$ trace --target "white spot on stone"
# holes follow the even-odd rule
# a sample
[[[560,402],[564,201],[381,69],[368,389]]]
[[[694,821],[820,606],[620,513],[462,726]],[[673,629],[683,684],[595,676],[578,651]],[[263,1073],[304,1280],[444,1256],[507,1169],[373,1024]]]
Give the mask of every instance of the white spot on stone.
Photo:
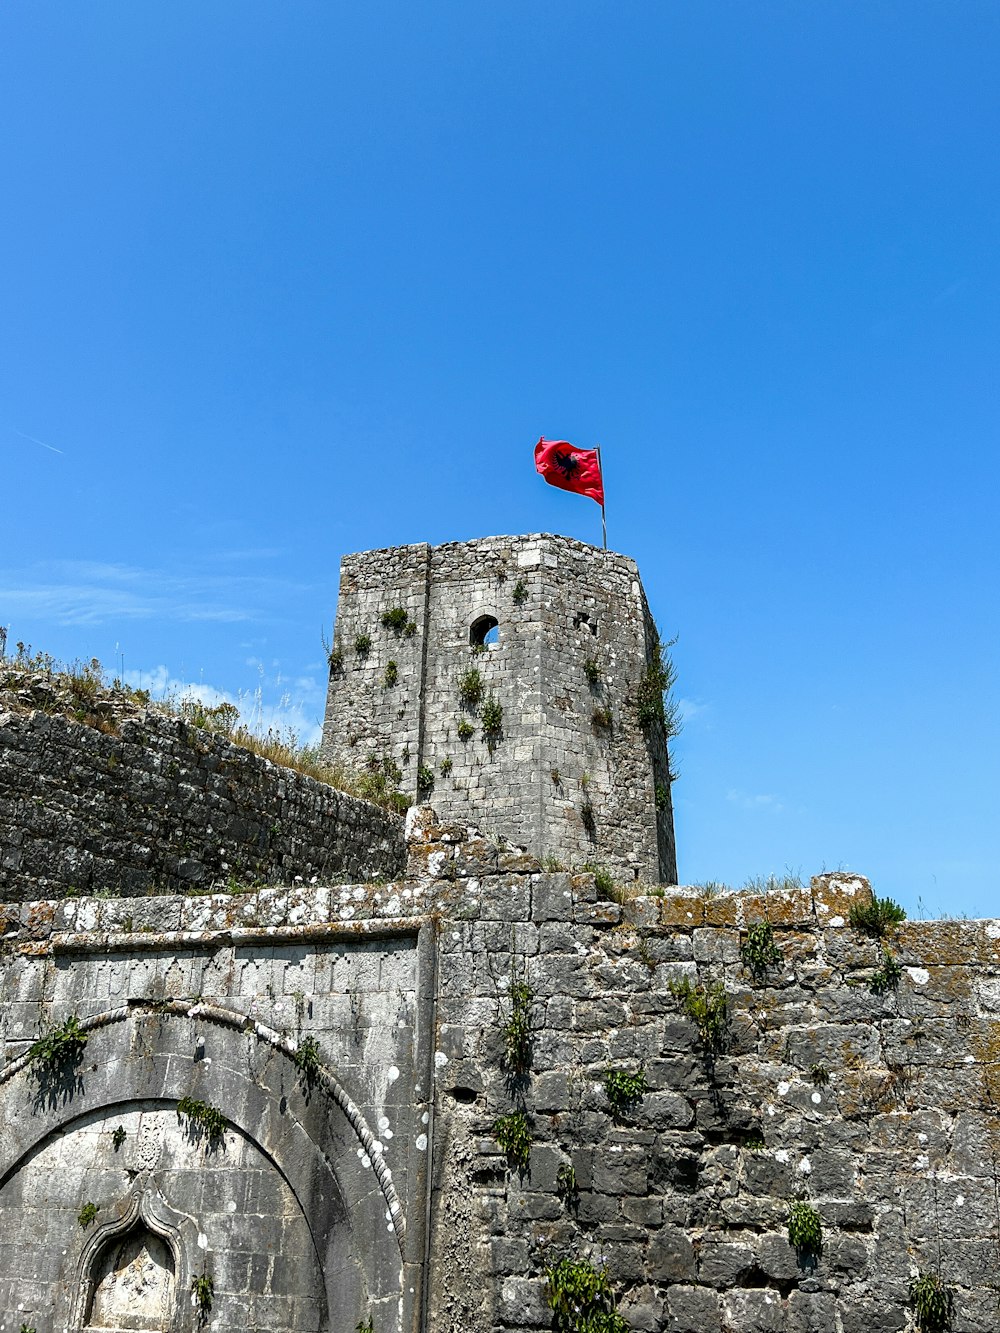
[[[390,1140],[394,1137],[392,1129],[385,1129],[382,1131],[384,1139]]]
[[[921,1154],[916,1160],[913,1167],[917,1170],[922,1170],[927,1168],[929,1164],[929,1156],[925,1154]]]
[[[817,905],[817,911],[821,914],[825,914],[829,912],[829,905],[823,902],[819,902]]]
[[[810,1174],[812,1169],[810,1160],[807,1156],[802,1158],[799,1164],[799,1172],[807,1175]]]
[[[370,1157],[366,1154],[363,1154],[361,1158],[361,1164],[365,1169],[369,1169],[372,1165]]]
[[[426,1134],[422,1133],[415,1139],[415,1146],[418,1151],[426,1151],[428,1139]]]
[[[231,1213],[235,1213],[237,1206],[235,1200],[230,1200],[227,1204],[227,1212]]]
[[[385,1130],[390,1124],[388,1117],[384,1116],[379,1117],[377,1123],[379,1130]]]
[[[964,1206],[965,1202],[965,1197],[961,1194],[956,1195],[955,1203],[956,1207],[960,1207]]]
[[[421,1117],[421,1124],[429,1124],[429,1112],[425,1111]]]
[[[927,969],[919,967],[906,967],[905,970],[909,975],[915,985],[920,986],[926,985],[930,979],[930,975]]]
[[[773,1104],[767,1104],[767,1113],[770,1117],[774,1117],[776,1112],[775,1108]]]
[[[456,930],[452,932],[452,939],[456,941],[461,940],[461,932]]]
[[[918,1143],[925,1144],[929,1141],[927,1133],[919,1132],[917,1138],[918,1136]]]
[[[400,1075],[399,1069],[392,1064],[387,1071],[387,1078],[390,1083],[396,1081]]]
[[[449,1063],[447,1055],[443,1052],[437,1050],[434,1057],[436,1067],[441,1068]]]
[[[838,915],[831,918],[829,925],[832,927],[841,927],[845,925],[845,920],[842,916]],[[819,910],[824,911],[830,910],[824,904]]]
[[[207,1249],[208,1243],[207,1235],[203,1233],[199,1233],[197,1239],[197,1244],[200,1249]]]
[[[775,1152],[775,1159],[782,1164],[789,1162],[789,1151],[784,1149],[780,1149]]]
[[[822,1100],[821,1094],[817,1091],[814,1091],[811,1095],[811,1102],[817,1105],[821,1104]]]
[[[974,1063],[975,1057],[971,1054],[969,1054],[964,1057],[964,1063],[969,1064]]]
[[[778,1095],[782,1097],[786,1096],[790,1089],[791,1084],[785,1080],[778,1083],[777,1088]]]
[[[394,1225],[391,1221],[387,1226],[387,1231],[391,1233],[394,1232]]]

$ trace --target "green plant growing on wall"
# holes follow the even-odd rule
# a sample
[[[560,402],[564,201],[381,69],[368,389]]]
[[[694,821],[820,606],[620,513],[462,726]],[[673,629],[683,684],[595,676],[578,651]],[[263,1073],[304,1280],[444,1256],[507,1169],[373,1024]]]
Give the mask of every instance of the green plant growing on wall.
[[[588,837],[592,841],[596,840],[597,826],[596,811],[589,793],[585,792],[580,808],[580,817],[582,825]]]
[[[682,727],[679,704],[672,696],[672,689],[676,682],[676,671],[668,651],[677,640],[671,640],[664,646],[655,631],[651,659],[639,680],[635,693],[635,707],[637,719],[641,728],[648,733],[657,725],[662,725],[665,737],[668,741],[677,735]]]
[[[874,896],[869,904],[853,904],[849,913],[849,923],[852,928],[872,938],[881,939],[889,929],[903,922],[906,918],[906,910],[889,897]]]
[[[384,627],[390,629],[398,635],[406,629],[409,619],[406,609],[397,606],[387,610],[382,614],[381,621]]]
[[[559,1166],[556,1177],[556,1194],[566,1207],[575,1208],[579,1202],[579,1187],[574,1166],[568,1162],[564,1162]]]
[[[614,1293],[606,1270],[595,1268],[587,1259],[575,1259],[565,1256],[546,1269],[545,1297],[553,1315],[553,1330],[557,1333],[628,1333],[628,1325],[622,1316],[617,1313]]]
[[[517,1076],[524,1076],[530,1069],[533,1039],[531,1015],[534,998],[533,990],[524,979],[511,980],[509,991],[510,1011],[501,1029],[504,1043],[504,1062],[508,1071]]]
[[[611,873],[607,868],[589,862],[582,865],[582,870],[593,875],[598,899],[604,901],[616,901],[616,887],[614,879]]]
[[[92,1201],[87,1201],[81,1208],[78,1215],[78,1222],[81,1228],[86,1228],[95,1220],[98,1214],[99,1210],[98,1206]]]
[[[442,776],[447,776],[451,773],[453,766],[453,760],[449,757],[445,757],[441,762],[439,766],[439,770]]]
[[[708,985],[693,984],[688,976],[684,976],[678,981],[670,981],[669,986],[670,993],[679,1000],[684,1010],[696,1025],[703,1045],[708,1053],[717,1053],[725,1047],[728,1023],[728,1008],[725,990],[721,982]]]
[[[655,804],[657,810],[660,814],[667,809],[670,799],[670,789],[668,784],[663,782],[656,782],[654,790]]]
[[[395,660],[390,659],[387,663],[383,673],[383,687],[388,689],[396,685],[398,678],[398,666]]]
[[[744,965],[758,981],[763,979],[771,968],[780,966],[783,961],[783,954],[774,942],[772,924],[768,919],[750,926],[740,948],[741,957]]]
[[[822,1228],[819,1214],[815,1208],[805,1201],[796,1201],[791,1204],[787,1222],[789,1243],[793,1245],[799,1255],[816,1258],[822,1251]]]
[[[416,623],[412,620],[408,620],[403,631],[404,637],[411,638],[415,636],[417,629]]]
[[[338,675],[342,672],[343,666],[343,655],[340,649],[331,647],[327,652],[327,658],[329,670],[331,675]]]
[[[78,1015],[70,1015],[62,1024],[51,1026],[33,1043],[28,1052],[28,1062],[39,1077],[52,1077],[79,1064],[88,1040],[88,1033],[81,1029]]]
[[[498,699],[492,693],[484,700],[480,712],[483,738],[491,752],[499,742],[503,733],[503,709]]]
[[[417,779],[418,792],[425,794],[433,789],[435,779],[433,769],[427,765],[422,765],[418,768]]]
[[[622,1115],[633,1109],[648,1089],[643,1068],[634,1073],[629,1073],[621,1069],[610,1067],[604,1073],[604,1090],[615,1117]]]
[[[583,672],[591,689],[595,689],[600,685],[602,678],[602,671],[600,663],[594,658],[590,657],[585,660],[583,664]]]
[[[123,1125],[119,1125],[113,1132],[111,1136],[113,1148],[117,1152],[124,1143],[127,1137],[127,1133]]]
[[[881,996],[897,988],[902,975],[903,969],[889,949],[882,947],[882,967],[873,974],[869,982],[869,987],[873,994]]]
[[[475,708],[483,697],[484,685],[482,675],[478,668],[470,667],[460,676],[458,684],[458,693],[460,701],[464,707],[471,709]]]
[[[952,1327],[954,1315],[954,1293],[937,1273],[921,1273],[910,1283],[909,1297],[920,1333],[947,1333]]]
[[[22,1322],[20,1329],[20,1333],[36,1333],[36,1330],[34,1326],[30,1326],[26,1323]]]
[[[372,643],[371,636],[366,632],[361,632],[355,638],[354,643],[354,647],[356,655],[361,658],[365,658],[370,654]]]
[[[830,1075],[826,1066],[820,1063],[816,1063],[810,1066],[810,1077],[813,1084],[816,1088],[828,1086],[830,1080]]]
[[[493,1133],[498,1144],[509,1160],[523,1174],[528,1169],[532,1140],[531,1129],[526,1114],[520,1109],[496,1118],[493,1128]]]
[[[367,1319],[363,1321],[359,1321],[355,1329],[355,1333],[374,1333],[373,1317],[370,1314]]]
[[[592,728],[597,731],[611,732],[613,725],[613,718],[612,711],[609,707],[601,706],[593,708],[591,719]]]
[[[191,1284],[192,1303],[195,1308],[200,1322],[204,1324],[212,1309],[214,1297],[214,1282],[210,1275],[204,1272],[193,1277]]]
[[[457,725],[457,734],[460,741],[467,742],[474,735],[475,727],[465,718],[460,718]]]
[[[186,1119],[191,1133],[198,1138],[204,1137],[210,1147],[215,1147],[223,1140],[227,1123],[226,1117],[220,1110],[201,1100],[186,1096],[179,1100],[176,1109],[178,1120]]]
[[[527,586],[523,580],[520,579],[516,581],[513,589],[512,596],[515,605],[522,606],[526,601],[528,597],[528,591]]]
[[[311,1089],[317,1081],[321,1067],[320,1050],[316,1037],[308,1036],[300,1040],[291,1058],[307,1089]]]

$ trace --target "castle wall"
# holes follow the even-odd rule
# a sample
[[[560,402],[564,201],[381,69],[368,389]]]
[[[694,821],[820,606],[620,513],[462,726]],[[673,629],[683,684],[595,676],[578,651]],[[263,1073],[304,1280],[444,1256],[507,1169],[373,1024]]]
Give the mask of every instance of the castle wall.
[[[52,713],[0,711],[0,895],[9,899],[93,891],[137,894],[206,887],[233,878],[251,880],[390,877],[400,872],[405,855],[400,817],[292,771],[279,767],[222,737],[153,711],[121,721],[114,735]]]
[[[917,1271],[938,1273],[954,1294],[954,1333],[993,1333],[1000,1263],[1000,922],[912,922],[876,942],[849,927],[850,908],[871,898],[864,879],[826,874],[793,893],[704,895],[677,889],[616,903],[598,900],[592,875],[545,872],[537,859],[434,818],[426,807],[411,812],[408,873],[394,884],[264,890],[255,895],[23,904],[9,908],[0,926],[0,1111],[6,1124],[0,1180],[4,1227],[61,1275],[77,1273],[86,1238],[73,1213],[85,1196],[106,1207],[129,1196],[107,1132],[124,1114],[160,1113],[162,1156],[141,1184],[156,1207],[188,1211],[207,1240],[203,1251],[179,1229],[178,1252],[217,1266],[226,1313],[247,1307],[266,1279],[267,1264],[234,1264],[248,1233],[267,1251],[279,1211],[296,1264],[306,1228],[319,1255],[330,1329],[352,1328],[372,1311],[377,1333],[505,1333],[551,1326],[545,1270],[563,1255],[605,1266],[628,1328],[655,1333],[915,1333],[909,1286]],[[227,1233],[221,1222],[230,1200],[209,1156],[197,1159],[168,1126],[184,1093],[218,1102],[232,1118],[233,1189],[260,1170],[257,1148],[294,1195],[295,1207],[276,1182],[250,1224]],[[24,1055],[39,1029],[76,1012],[94,1028],[70,1099],[41,1100]],[[1,1313],[52,1330],[34,1284],[39,1266],[14,1265],[6,1246],[0,1254]],[[675,988],[684,981],[724,990],[729,1019],[717,1052],[709,1050]],[[532,1049],[524,1078],[505,1066],[504,1032],[512,978],[529,984]],[[520,1172],[495,1139],[497,1117],[520,1109],[532,1135],[527,1169]],[[810,1258],[788,1242],[789,1207],[803,1199],[822,1221],[822,1252]],[[47,1201],[34,1162],[70,1132],[88,1149],[58,1157],[65,1179]],[[742,959],[749,925],[769,919],[779,956],[757,976]],[[303,1301],[273,1327],[299,1331],[321,1307],[305,1256],[294,1273]],[[316,1036],[326,1080],[307,1096],[291,1056],[306,1035]],[[607,1071],[643,1072],[648,1091],[615,1112],[606,1094]],[[901,969],[886,982],[886,949]],[[30,1225],[18,1211],[32,1197]]]
[[[357,767],[388,761],[399,770],[403,787],[432,802],[442,817],[488,827],[537,853],[574,865],[591,861],[645,882],[674,881],[676,872],[667,754],[661,728],[644,733],[636,720],[635,691],[654,654],[654,632],[634,561],[566,538],[537,536],[491,538],[430,548],[423,544],[344,557],[323,743],[327,758]],[[499,639],[481,653],[470,644],[470,628],[484,616],[499,622]],[[502,732],[491,742],[483,730],[483,702],[494,698],[502,707]],[[470,670],[482,677],[482,699],[463,703],[459,684]],[[381,618],[399,607],[408,624],[388,627]]]
[[[0,1324],[15,1316],[41,1333],[82,1326],[93,1300],[126,1303],[134,1321],[139,1300],[159,1293],[153,1259],[120,1275],[116,1293],[107,1256],[131,1236],[161,1237],[170,1250],[170,1290],[140,1328],[197,1328],[189,1296],[192,1279],[206,1275],[213,1285],[210,1327],[293,1333],[351,1328],[369,1315],[385,1333],[415,1328],[420,1317],[434,953],[419,915],[381,925],[353,921],[356,890],[324,888],[196,898],[86,899],[9,907],[2,924],[6,955],[0,968],[0,1101],[5,1129],[0,1141]],[[28,1057],[32,1040],[72,1016],[87,1039],[80,1059],[50,1071]],[[181,1110],[189,1097],[225,1116],[225,1130],[215,1139]],[[303,1048],[316,1054],[311,1072],[294,1058]],[[96,1215],[83,1222],[80,1211],[90,1203]]]

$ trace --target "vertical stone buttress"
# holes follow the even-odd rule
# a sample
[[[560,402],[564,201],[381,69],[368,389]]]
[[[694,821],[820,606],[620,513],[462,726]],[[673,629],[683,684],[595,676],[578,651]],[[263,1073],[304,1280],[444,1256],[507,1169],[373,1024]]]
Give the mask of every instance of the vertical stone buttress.
[[[635,562],[624,556],[559,536],[527,535],[432,546],[420,544],[344,556],[323,739],[324,757],[357,768],[388,761],[401,770],[401,786],[433,805],[443,820],[473,823],[572,867],[590,861],[624,877],[676,883],[676,863],[666,741],[660,724],[643,730],[635,706],[640,680],[655,658],[656,636]],[[502,734],[493,745],[483,735],[483,702],[494,698],[503,709]],[[462,703],[460,681],[470,671],[479,671],[484,695],[475,706]],[[497,640],[477,651],[475,641],[495,619]]]

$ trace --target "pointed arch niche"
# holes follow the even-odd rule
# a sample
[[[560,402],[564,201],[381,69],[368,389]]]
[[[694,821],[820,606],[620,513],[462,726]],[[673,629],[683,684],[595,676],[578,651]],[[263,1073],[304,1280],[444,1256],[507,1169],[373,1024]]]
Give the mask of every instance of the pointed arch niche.
[[[170,1333],[178,1327],[179,1295],[186,1290],[187,1275],[183,1257],[182,1229],[190,1229],[190,1221],[173,1212],[155,1189],[147,1188],[133,1195],[125,1212],[96,1230],[81,1255],[72,1329],[86,1333]]]
[[[106,1243],[98,1255],[91,1278],[85,1328],[100,1333],[110,1330],[146,1330],[155,1333],[169,1333],[176,1302],[175,1264],[170,1245],[147,1227],[140,1225]]]

